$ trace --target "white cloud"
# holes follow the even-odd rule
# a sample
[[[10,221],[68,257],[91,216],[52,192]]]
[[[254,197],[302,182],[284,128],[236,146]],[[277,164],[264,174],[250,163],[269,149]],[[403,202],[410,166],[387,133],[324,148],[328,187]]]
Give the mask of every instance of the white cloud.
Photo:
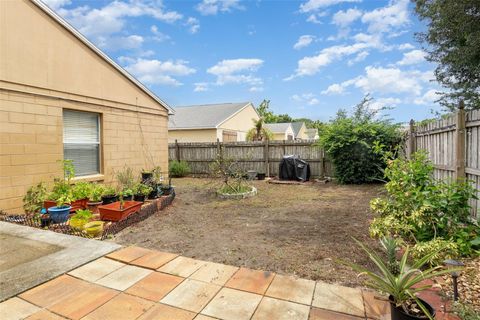
[[[97,46],[102,49],[107,49],[110,51],[126,50],[133,49],[137,49],[141,47],[144,41],[144,37],[137,35],[124,36],[126,37],[121,36],[117,37],[116,36],[110,37],[97,37]]]
[[[341,3],[348,2],[359,2],[362,0],[309,0],[304,3],[300,5],[300,12],[305,13],[311,12],[313,11],[317,11],[321,9]]]
[[[373,110],[378,110],[382,109],[386,107],[395,107],[402,102],[399,98],[396,98],[388,97],[386,98],[381,98],[375,99],[369,103],[369,108]]]
[[[361,89],[364,93],[387,94],[404,94],[412,96],[419,96],[422,90],[424,83],[428,83],[432,78],[432,72],[430,71],[425,72],[415,71],[404,71],[397,68],[388,68],[368,66],[365,69],[365,74],[338,84],[344,88],[351,86]]]
[[[162,42],[170,39],[170,36],[167,35],[159,31],[157,26],[156,25],[152,25],[150,29],[151,31],[154,35],[152,38],[154,40],[160,42]]]
[[[66,5],[67,5],[71,4],[71,0],[43,0],[44,3],[48,5],[51,9],[56,10],[57,10]]]
[[[358,53],[354,59],[350,59],[348,62],[348,65],[351,66],[358,62],[360,62],[366,59],[366,58],[369,54],[369,52],[367,51],[360,51],[362,52]]]
[[[438,100],[440,98],[440,94],[437,90],[433,89],[431,89],[426,92],[420,97],[416,98],[413,102],[418,105],[433,105],[437,99]]]
[[[254,86],[248,89],[250,90],[248,91],[253,92],[263,92],[264,90],[264,88],[262,87],[258,87]]]
[[[195,87],[193,91],[196,92],[204,92],[209,90],[209,84],[206,82],[198,82],[193,84]]]
[[[195,73],[195,69],[189,67],[187,61],[179,60],[174,61],[170,60],[164,62],[154,59],[150,60],[141,58],[138,59],[124,58],[121,61],[127,62],[125,69],[136,77],[142,82],[149,84],[160,84],[176,86],[182,85],[182,83],[175,79],[176,76],[186,76]]]
[[[403,58],[399,61],[396,63],[399,65],[408,65],[417,64],[425,61],[426,52],[416,49],[418,50],[413,50],[405,53],[403,54]]]
[[[310,15],[309,15],[306,21],[309,22],[316,24],[321,24],[322,22],[318,19],[316,14],[312,14]]]
[[[189,17],[186,22],[185,25],[189,27],[189,32],[192,34],[194,34],[198,32],[200,27],[199,20],[195,18],[191,17]]]
[[[340,84],[331,84],[327,89],[322,91],[321,94],[326,95],[334,95],[343,93],[345,91],[345,87]]]
[[[308,105],[315,105],[320,103],[320,102],[315,96],[313,93],[305,93],[303,94],[296,94],[292,96],[291,95],[291,99],[297,102],[304,103]]]
[[[311,35],[302,35],[302,37],[301,35],[295,44],[294,44],[293,48],[297,50],[308,46],[314,41],[315,37]]]
[[[239,4],[240,0],[204,0],[195,7],[202,15],[215,15],[220,12],[222,13],[231,11],[235,9],[239,9],[241,10],[245,8]]]
[[[401,50],[410,50],[415,48],[412,44],[408,43],[405,43],[398,45],[398,49]]]
[[[259,59],[231,59],[229,60],[223,60],[208,69],[207,68],[207,72],[216,76],[216,85],[222,85],[230,83],[235,83],[240,84],[244,83],[253,86],[259,86],[264,82],[253,74],[263,65],[263,60]]]
[[[348,26],[353,22],[362,16],[362,12],[356,8],[352,8],[345,11],[340,10],[333,15],[332,19],[332,23],[341,27],[344,28]]]
[[[398,0],[391,2],[387,7],[378,8],[372,11],[365,13],[362,17],[362,22],[368,24],[368,31],[374,33],[385,33],[389,32],[393,29],[403,27],[409,23],[408,5],[409,1],[407,0]]]

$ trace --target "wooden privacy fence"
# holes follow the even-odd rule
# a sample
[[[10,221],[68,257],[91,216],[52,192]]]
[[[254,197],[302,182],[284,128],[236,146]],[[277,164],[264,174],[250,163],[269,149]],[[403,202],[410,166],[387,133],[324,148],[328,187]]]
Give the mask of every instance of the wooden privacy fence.
[[[216,159],[217,155],[220,151],[227,157],[236,160],[243,170],[255,170],[258,172],[264,173],[268,176],[277,176],[280,162],[283,156],[294,154],[306,161],[310,164],[311,172],[312,176],[317,177],[333,176],[331,163],[325,156],[323,149],[315,145],[315,141],[271,141],[249,142],[220,142],[197,143],[179,143],[177,142],[169,144],[169,160],[183,160],[189,163],[193,174],[205,174],[209,172],[210,164]]]
[[[412,119],[410,124],[407,147],[407,155],[410,157],[412,153],[418,150],[426,150],[435,168],[434,173],[435,178],[440,179],[450,178],[451,179],[466,179],[472,181],[473,186],[478,190],[480,189],[480,110],[476,110],[465,112],[462,101],[457,112],[446,117],[429,123],[416,126]],[[470,203],[472,207],[472,217],[480,219],[480,200],[476,200],[472,199]]]

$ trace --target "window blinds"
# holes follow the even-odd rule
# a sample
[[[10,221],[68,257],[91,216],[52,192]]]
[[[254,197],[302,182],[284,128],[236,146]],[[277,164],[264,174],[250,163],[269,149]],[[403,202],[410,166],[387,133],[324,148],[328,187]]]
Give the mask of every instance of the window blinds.
[[[99,115],[95,113],[67,110],[63,110],[63,127],[64,159],[72,160],[75,167],[76,176],[82,176],[100,173],[100,155],[99,157],[100,145]]]

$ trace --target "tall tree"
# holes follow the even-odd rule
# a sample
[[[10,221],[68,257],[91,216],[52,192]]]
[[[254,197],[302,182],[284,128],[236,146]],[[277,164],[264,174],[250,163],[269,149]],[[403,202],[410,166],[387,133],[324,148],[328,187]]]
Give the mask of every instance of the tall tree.
[[[428,45],[424,48],[428,53],[427,60],[438,63],[435,73],[438,82],[442,84],[447,90],[440,98],[440,103],[452,111],[458,103],[458,99],[464,99],[466,108],[471,109],[480,109],[480,1],[476,0],[413,0],[416,6],[415,10],[420,19],[427,22],[427,32],[417,33],[418,39]]]
[[[250,129],[247,133],[246,138],[247,141],[261,141],[270,140],[273,138],[273,134],[269,129],[264,126],[264,120],[261,116],[258,120],[252,119],[254,127]]]

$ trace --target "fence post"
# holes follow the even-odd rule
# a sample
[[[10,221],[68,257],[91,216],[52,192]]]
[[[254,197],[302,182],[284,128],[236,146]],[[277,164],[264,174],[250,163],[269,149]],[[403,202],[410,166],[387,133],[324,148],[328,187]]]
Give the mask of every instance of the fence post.
[[[416,151],[416,146],[415,127],[415,122],[412,118],[409,123],[408,142],[407,158],[410,159],[415,151]]]
[[[285,155],[286,151],[286,142],[287,141],[283,140],[283,155]]]
[[[175,146],[176,160],[179,161],[180,161],[180,148],[178,142],[177,138],[176,140],[175,138]]]
[[[221,152],[222,154],[221,145],[218,137],[217,139],[217,155],[218,157],[222,157],[222,155]]]
[[[268,178],[270,176],[269,159],[269,141],[267,138],[264,142],[264,159],[265,173]]]
[[[456,158],[456,180],[464,180],[466,176],[465,169],[466,162],[465,155],[466,143],[465,138],[466,124],[466,120],[463,100],[460,100],[459,107],[457,112],[456,121]]]

